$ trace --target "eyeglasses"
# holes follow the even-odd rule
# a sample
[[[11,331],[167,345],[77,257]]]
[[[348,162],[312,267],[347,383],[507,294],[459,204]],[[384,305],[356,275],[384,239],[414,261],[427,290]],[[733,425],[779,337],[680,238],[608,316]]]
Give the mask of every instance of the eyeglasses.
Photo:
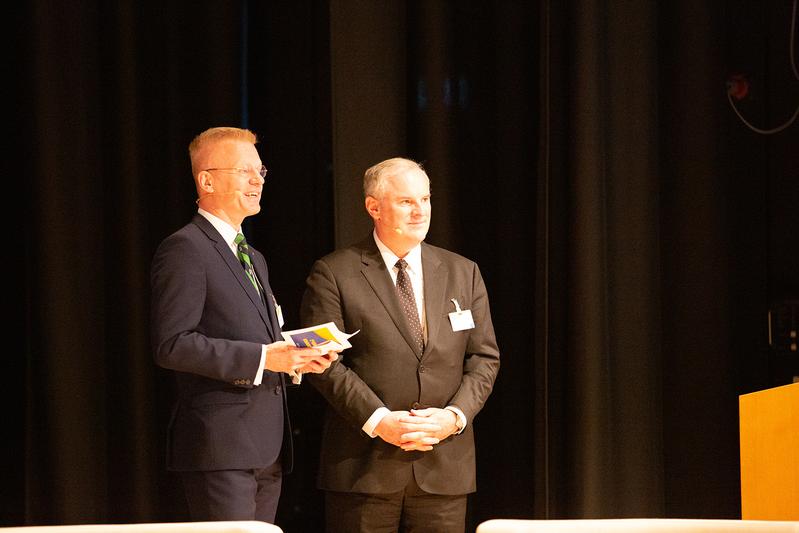
[[[251,170],[243,168],[209,168],[203,170],[209,172],[214,171],[227,172],[238,173],[241,177],[245,177],[250,174]],[[268,170],[265,165],[261,165],[261,167],[257,170],[257,174],[262,178],[266,177]]]

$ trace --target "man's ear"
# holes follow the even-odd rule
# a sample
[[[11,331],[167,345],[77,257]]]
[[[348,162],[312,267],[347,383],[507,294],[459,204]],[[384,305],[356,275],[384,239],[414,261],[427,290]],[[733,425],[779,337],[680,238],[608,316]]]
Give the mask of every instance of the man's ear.
[[[380,216],[380,205],[379,201],[375,198],[371,196],[366,196],[365,201],[365,207],[369,215],[375,220],[379,220]]]
[[[201,171],[197,177],[198,189],[207,193],[214,192],[213,181],[213,175],[209,172],[205,171]]]

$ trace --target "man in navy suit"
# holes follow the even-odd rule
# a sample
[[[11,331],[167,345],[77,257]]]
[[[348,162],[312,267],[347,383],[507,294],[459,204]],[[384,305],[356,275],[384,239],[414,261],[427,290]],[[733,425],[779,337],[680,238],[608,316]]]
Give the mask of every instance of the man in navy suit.
[[[395,157],[369,168],[364,175],[365,209],[373,221],[374,231],[360,242],[327,255],[313,264],[301,308],[302,323],[309,325],[332,320],[342,331],[361,331],[351,340],[352,346],[322,374],[310,375],[309,380],[329,402],[321,445],[319,487],[324,490],[327,533],[364,533],[391,532],[464,533],[468,494],[476,490],[475,452],[473,422],[491,392],[501,363],[492,323],[486,287],[476,263],[455,253],[424,243],[431,217],[430,186],[426,172],[414,161]]]
[[[151,271],[154,356],[158,365],[173,370],[177,381],[177,401],[168,431],[167,467],[180,473],[192,520],[258,520],[274,523],[283,473],[291,469],[292,453],[285,395],[285,373],[322,373],[337,356],[314,348],[298,348],[281,339],[282,314],[269,284],[267,265],[263,255],[245,243],[240,227],[245,217],[258,214],[266,170],[255,147],[256,135],[245,129],[222,127],[203,131],[188,146],[200,209],[191,222],[164,240],[155,253]]]

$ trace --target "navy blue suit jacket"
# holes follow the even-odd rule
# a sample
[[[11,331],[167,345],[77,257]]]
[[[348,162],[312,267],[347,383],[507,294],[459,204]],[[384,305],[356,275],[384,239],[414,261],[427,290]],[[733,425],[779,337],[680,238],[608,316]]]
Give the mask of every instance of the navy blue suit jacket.
[[[247,277],[238,259],[211,223],[198,213],[191,222],[164,240],[154,255],[151,272],[152,301],[151,314],[155,362],[162,367],[173,370],[177,381],[177,401],[169,427],[167,465],[170,470],[191,471],[266,468],[282,458],[285,472],[291,468],[291,445],[283,375],[264,370],[262,383],[258,386],[251,384],[258,370],[262,346],[281,339],[266,263],[262,254],[250,246],[253,265],[266,294],[264,303]]]

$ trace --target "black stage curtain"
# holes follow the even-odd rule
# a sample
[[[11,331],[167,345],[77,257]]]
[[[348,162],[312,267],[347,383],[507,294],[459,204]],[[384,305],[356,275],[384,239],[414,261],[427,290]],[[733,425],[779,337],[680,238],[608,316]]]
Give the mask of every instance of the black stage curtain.
[[[539,177],[540,233],[544,245],[538,271],[544,294],[539,301],[537,375],[541,405],[535,405],[541,446],[536,455],[545,475],[539,482],[537,510],[549,517],[663,516],[662,335],[660,276],[657,95],[657,15],[654,2],[623,2],[586,0],[556,7],[551,1],[544,20],[543,155]]]
[[[783,123],[796,108],[799,95],[788,58],[791,2],[633,2],[621,0],[577,0],[542,3],[541,140],[538,180],[538,269],[536,329],[536,516],[553,518],[668,517],[739,518],[740,498],[737,395],[786,382],[771,371],[766,316],[771,301],[795,297],[797,286],[797,253],[784,251],[797,229],[795,210],[783,207],[786,199],[797,200],[797,146],[798,125],[771,136],[759,135],[744,125],[728,105],[725,82],[742,73],[752,82],[752,93],[739,105],[763,129]]]
[[[24,364],[13,408],[24,412],[22,450],[13,455],[15,475],[4,479],[20,496],[3,516],[11,523],[72,523],[180,518],[182,505],[164,472],[163,429],[169,414],[171,377],[157,370],[151,360],[148,334],[149,260],[159,240],[187,221],[195,207],[186,148],[192,135],[213,124],[240,123],[241,6],[237,3],[180,3],[32,2],[19,47],[28,75],[18,97],[25,110],[23,149],[26,155],[24,214],[26,291]]]
[[[434,214],[429,240],[477,260],[486,279],[504,363],[494,392],[477,420],[479,492],[470,498],[470,527],[493,517],[739,517],[737,394],[772,386],[765,318],[770,302],[797,295],[798,124],[774,136],[760,136],[744,126],[727,104],[725,81],[738,71],[752,79],[752,96],[740,104],[750,118],[764,128],[790,115],[799,96],[786,71],[789,2],[543,0],[536,2],[405,2],[406,58],[406,154],[423,162],[432,177]],[[157,243],[188,220],[195,207],[186,147],[194,134],[216,124],[244,124],[262,135],[261,152],[269,169],[263,213],[247,222],[254,244],[265,252],[290,325],[295,322],[303,281],[313,259],[333,249],[336,217],[333,195],[341,176],[332,176],[329,7],[327,2],[81,2],[34,2],[22,6],[13,33],[14,138],[6,172],[13,197],[7,229],[22,234],[20,245],[11,248],[12,342],[4,360],[7,416],[0,513],[2,525],[185,520],[185,507],[175,479],[164,471],[164,433],[171,403],[171,377],[153,365],[148,336],[149,262]],[[290,391],[298,454],[296,472],[287,478],[279,518],[286,531],[320,531],[322,498],[313,487],[322,403],[310,388]]]

